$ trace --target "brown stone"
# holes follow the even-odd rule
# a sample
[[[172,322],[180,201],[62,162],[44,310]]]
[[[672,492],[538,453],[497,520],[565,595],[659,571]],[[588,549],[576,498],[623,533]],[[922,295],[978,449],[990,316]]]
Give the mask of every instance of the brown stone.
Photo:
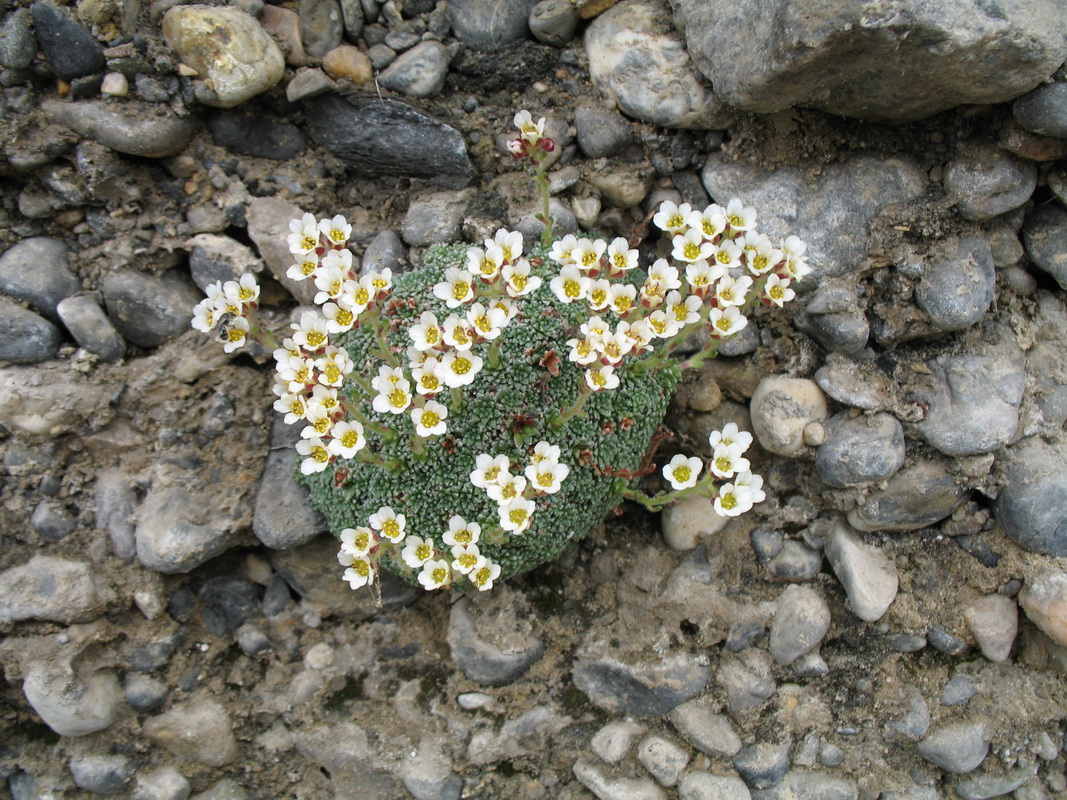
[[[351,45],[341,45],[327,52],[322,59],[322,66],[325,72],[332,77],[342,79],[348,79],[358,84],[368,83],[373,77],[373,68],[369,57]]]

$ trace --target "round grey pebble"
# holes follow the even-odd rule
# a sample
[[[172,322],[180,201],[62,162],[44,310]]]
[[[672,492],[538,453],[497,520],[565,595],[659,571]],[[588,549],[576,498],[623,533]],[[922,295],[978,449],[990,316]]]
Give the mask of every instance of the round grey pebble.
[[[135,771],[135,767],[126,756],[118,755],[97,755],[95,756],[76,756],[70,760],[69,765],[75,784],[83,790],[100,794],[118,794],[125,791]]]
[[[102,45],[78,23],[66,10],[45,2],[35,2],[31,8],[36,36],[49,65],[59,78],[68,81],[101,71],[105,68],[106,62]]]
[[[978,691],[971,679],[964,675],[956,675],[945,684],[940,699],[941,704],[945,706],[953,706],[966,705]]]
[[[117,362],[125,355],[126,343],[97,301],[91,295],[79,294],[64,299],[58,304],[56,311],[63,324],[82,348],[98,356],[100,360],[109,363]]]
[[[618,112],[597,106],[582,104],[575,111],[574,121],[579,147],[588,158],[599,158],[614,155],[632,141],[632,133],[629,125]]]
[[[832,768],[840,766],[843,762],[845,757],[844,751],[832,743],[824,742],[821,746],[819,754],[819,760],[824,765]]]
[[[337,0],[300,0],[298,7],[303,45],[306,53],[313,58],[320,58],[328,52],[341,44],[344,31],[344,20],[341,7]]]
[[[959,655],[967,651],[969,647],[967,643],[961,639],[951,634],[937,623],[931,623],[927,631],[927,639],[930,645],[939,651],[948,655]]]
[[[529,17],[538,0],[453,0],[448,5],[449,19],[455,36],[470,47],[478,51],[491,52],[501,51],[526,39],[529,31]]]
[[[367,54],[374,69],[379,71],[383,70],[387,67],[396,59],[398,54],[394,50],[383,43],[379,43],[374,45],[368,49]]]
[[[870,325],[862,309],[862,305],[857,295],[857,288],[854,281],[838,280],[831,279],[818,288],[803,307],[799,310],[796,318],[798,326],[812,337],[829,352],[854,355],[862,351],[866,345],[870,334]]]
[[[236,632],[236,641],[241,650],[248,655],[255,656],[273,649],[273,645],[268,636],[258,628],[250,624],[244,624]]]
[[[56,355],[62,339],[59,329],[50,322],[8,298],[0,296],[0,361],[22,364],[35,363],[50,360]]]
[[[779,783],[789,768],[789,743],[778,744],[765,742],[745,747],[734,756],[731,762],[741,778],[751,789],[766,789]]]
[[[109,316],[126,340],[140,347],[154,348],[176,338],[190,329],[191,310],[202,297],[193,286],[175,275],[154,276],[130,270],[120,270],[109,275],[103,281],[102,290]]]
[[[412,201],[402,223],[401,232],[403,239],[411,245],[424,246],[458,240],[468,204],[471,198],[470,192],[437,192],[422,196]]]
[[[269,617],[275,616],[285,610],[292,602],[292,595],[287,583],[280,574],[274,573],[267,584],[262,601],[262,609],[264,616]]]
[[[147,711],[157,707],[166,699],[168,692],[166,684],[148,675],[139,673],[131,673],[127,675],[124,691],[127,702],[134,708],[140,711]]]
[[[103,102],[67,102],[50,99],[41,104],[42,110],[54,121],[113,150],[135,156],[156,158],[176,155],[184,149],[196,129],[191,122],[173,115],[160,115],[155,112],[146,112],[133,104],[123,105],[123,112]]]
[[[378,80],[383,87],[410,97],[425,98],[438,94],[443,88],[448,69],[448,52],[442,43],[434,41],[425,41],[400,55],[379,75]]]
[[[201,615],[205,628],[211,633],[222,638],[230,638],[242,624],[257,611],[260,605],[259,587],[246,578],[234,575],[209,578],[200,588],[198,595],[201,605]]]
[[[404,31],[389,31],[385,37],[384,43],[393,50],[399,52],[405,51],[410,49],[419,43],[421,39],[418,35]]]
[[[818,448],[815,465],[820,477],[831,486],[842,488],[886,479],[895,474],[903,465],[905,458],[905,439],[902,424],[890,413],[880,412],[870,416],[844,411],[824,422],[826,441]]]
[[[916,288],[915,297],[919,306],[929,314],[934,325],[941,331],[962,330],[978,322],[989,308],[994,298],[996,279],[996,270],[989,244],[985,238],[972,236],[960,239],[953,254],[946,254],[928,264]]]
[[[561,47],[573,39],[580,21],[580,17],[575,4],[567,0],[541,0],[531,11],[528,22],[531,33],[539,41],[545,44]]]
[[[969,773],[978,767],[984,760],[989,750],[989,742],[983,725],[979,722],[959,722],[945,725],[937,729],[915,746],[919,755],[944,770],[956,774]]]
[[[855,800],[858,796],[858,788],[852,781],[817,771],[793,770],[786,774],[780,783],[769,789],[753,792],[752,796],[753,800]],[[889,792],[879,796],[884,800],[889,800]]]
[[[1015,543],[1029,552],[1062,557],[1067,556],[1067,472],[1063,468],[1067,454],[1067,447],[1047,444],[1038,437],[1034,437],[1010,449],[1005,484],[994,505],[996,519]]]
[[[963,800],[987,800],[1007,796],[1021,787],[1036,776],[1038,769],[1037,764],[1026,767],[1012,770],[1006,774],[977,774],[958,781],[954,787],[955,793]],[[1024,800],[1015,794],[1016,800]]]
[[[58,542],[70,535],[76,528],[76,519],[68,508],[55,500],[48,499],[41,502],[36,506],[31,516],[31,524],[42,538],[50,542]]]
[[[67,247],[62,241],[45,237],[33,237],[22,241],[5,251],[0,258],[0,291],[27,302],[38,312],[52,319],[57,319],[56,308],[60,301],[81,290],[81,283],[68,268]]]
[[[631,720],[623,720],[608,723],[598,730],[590,742],[590,749],[606,763],[617,764],[628,754],[634,739],[642,730],[641,726]]]
[[[152,672],[166,666],[177,649],[186,639],[187,633],[185,629],[178,629],[150,644],[130,648],[126,654],[128,669],[131,672],[145,673]]]
[[[860,505],[848,512],[847,518],[851,525],[862,531],[894,531],[915,530],[926,527],[950,515],[969,495],[969,491],[958,484],[942,463],[933,461],[917,461],[898,472],[889,479],[885,488],[872,491]]]
[[[1015,118],[1021,126],[1036,134],[1061,138],[1067,138],[1067,82],[1060,81],[1038,87],[1015,101],[1012,110]]]
[[[32,62],[36,54],[37,48],[32,25],[30,9],[22,8],[11,13],[0,28],[0,66],[15,69],[22,69],[28,67]]]
[[[1022,232],[1027,253],[1037,266],[1055,278],[1061,288],[1067,289],[1067,210],[1053,202],[1036,208],[1026,219]]]
[[[1036,185],[1037,169],[1035,164],[1015,158],[996,148],[974,148],[949,164],[945,172],[944,185],[950,196],[955,199],[958,211],[966,219],[976,221],[986,220],[1022,206],[1030,197]]]
[[[742,743],[727,717],[716,712],[705,699],[697,698],[678,706],[669,713],[669,720],[688,742],[705,754],[731,757],[740,750]]]
[[[188,781],[175,767],[165,766],[148,772],[138,773],[136,783],[131,800],[187,800],[190,794],[191,787]]]
[[[662,786],[671,787],[677,784],[690,759],[687,751],[676,744],[660,736],[650,735],[641,741],[637,749],[637,757],[640,762],[656,780]]]
[[[738,778],[734,776],[722,776],[704,772],[689,772],[682,779],[678,787],[680,800],[751,800],[751,794],[747,786]]]
[[[789,586],[779,598],[770,633],[769,646],[771,654],[779,665],[787,666],[817,647],[829,629],[831,618],[830,611],[823,597],[813,588],[806,586]]]
[[[762,564],[781,553],[784,543],[784,537],[780,531],[764,527],[756,527],[750,533],[751,544],[757,558]]]
[[[361,272],[365,274],[373,271],[380,272],[389,268],[394,274],[399,271],[407,253],[406,249],[398,234],[392,230],[387,229],[379,232],[369,243],[364,253]]]
[[[469,598],[463,598],[452,605],[447,637],[453,660],[466,677],[484,686],[503,686],[514,682],[543,656],[544,646],[542,640],[531,635],[523,636],[521,645],[504,651],[495,646],[480,635],[471,614],[471,602]]]

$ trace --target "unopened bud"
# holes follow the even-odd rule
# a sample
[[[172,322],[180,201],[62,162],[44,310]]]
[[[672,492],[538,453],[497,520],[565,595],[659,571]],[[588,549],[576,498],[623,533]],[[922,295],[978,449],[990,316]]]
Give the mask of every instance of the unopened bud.
[[[539,143],[541,149],[545,152],[552,152],[555,147],[554,141],[551,139],[546,137],[541,139]]]

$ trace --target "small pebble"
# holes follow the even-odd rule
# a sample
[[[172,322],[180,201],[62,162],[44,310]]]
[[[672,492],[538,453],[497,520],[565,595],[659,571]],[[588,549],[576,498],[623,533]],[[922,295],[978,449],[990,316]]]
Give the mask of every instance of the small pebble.
[[[113,72],[105,75],[101,85],[101,93],[105,95],[117,97],[126,97],[129,91],[129,84],[125,75],[120,72]]]

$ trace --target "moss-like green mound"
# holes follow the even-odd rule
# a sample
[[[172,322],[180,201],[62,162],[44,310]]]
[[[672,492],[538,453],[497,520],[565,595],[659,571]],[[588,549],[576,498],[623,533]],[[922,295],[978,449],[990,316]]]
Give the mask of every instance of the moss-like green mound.
[[[447,391],[436,399],[450,406],[446,436],[421,440],[421,453],[413,448],[414,428],[409,415],[378,415],[371,409],[371,398],[352,378],[359,374],[370,380],[383,362],[372,331],[360,329],[336,338],[335,343],[345,347],[357,367],[342,391],[364,414],[400,434],[392,442],[367,429],[368,450],[403,465],[395,471],[356,460],[338,461],[322,473],[300,477],[309,488],[312,505],[325,515],[335,536],[343,529],[368,524],[368,518],[384,505],[407,517],[407,532],[434,539],[439,548],[450,517],[457,514],[488,529],[498,525],[497,504],[469,481],[478,454],[508,455],[514,473],[521,474],[536,443],[544,440],[561,448],[560,460],[572,469],[558,493],[538,498],[531,529],[503,544],[479,541],[480,552],[501,566],[500,580],[528,571],[553,559],[592,530],[621,500],[621,491],[629,482],[627,472],[640,470],[679,377],[674,367],[650,371],[637,380],[624,370],[619,388],[593,395],[579,414],[555,431],[549,421],[577,400],[584,370],[569,360],[567,342],[590,316],[586,303],[563,304],[547,286],[556,271],[540,248],[530,254],[533,271],[545,280],[543,287],[518,302],[521,314],[502,331],[498,360],[489,356],[490,342],[474,346],[486,365],[471,386],[462,388],[462,406],[456,410]],[[386,316],[392,321],[387,343],[407,367],[408,329],[426,309],[443,321],[452,311],[431,292],[448,267],[464,267],[467,245],[433,247],[423,268],[396,276],[391,294],[385,302]],[[414,570],[387,556],[381,560],[386,567],[414,583]],[[631,279],[639,283],[645,277],[636,270]]]

